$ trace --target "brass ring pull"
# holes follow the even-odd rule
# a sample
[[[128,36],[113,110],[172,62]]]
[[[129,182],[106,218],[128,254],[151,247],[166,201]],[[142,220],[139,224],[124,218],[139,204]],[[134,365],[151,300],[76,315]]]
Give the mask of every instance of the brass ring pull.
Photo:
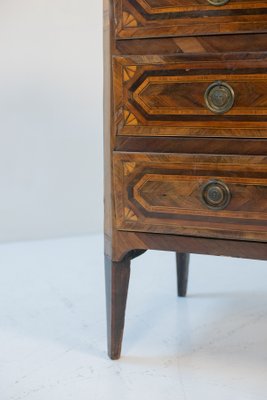
[[[229,189],[227,185],[220,181],[216,180],[212,180],[207,183],[203,186],[202,191],[201,199],[204,205],[213,210],[221,210],[225,209],[228,205],[231,199],[231,194]]]
[[[235,96],[233,88],[229,84],[220,81],[216,81],[211,84],[207,89],[204,96],[206,105],[209,110],[217,114],[222,114],[227,112],[233,107]]]
[[[224,5],[230,1],[228,0],[208,0],[208,2],[212,5],[216,6],[220,6]]]

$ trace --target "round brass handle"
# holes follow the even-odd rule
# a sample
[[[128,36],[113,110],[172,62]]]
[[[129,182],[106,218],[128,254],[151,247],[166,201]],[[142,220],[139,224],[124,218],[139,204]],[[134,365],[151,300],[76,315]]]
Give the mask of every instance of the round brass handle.
[[[206,90],[204,97],[206,105],[209,110],[217,114],[222,114],[228,112],[232,108],[234,104],[235,96],[233,88],[228,84],[224,82],[220,81],[216,81],[209,85],[209,86]]]
[[[220,181],[216,180],[213,180],[208,182],[203,186],[201,199],[204,205],[213,210],[221,210],[225,209],[228,205],[231,199],[231,194],[229,189],[227,185]]]
[[[224,5],[230,1],[228,0],[208,0],[208,2],[212,5],[216,6],[220,6]]]

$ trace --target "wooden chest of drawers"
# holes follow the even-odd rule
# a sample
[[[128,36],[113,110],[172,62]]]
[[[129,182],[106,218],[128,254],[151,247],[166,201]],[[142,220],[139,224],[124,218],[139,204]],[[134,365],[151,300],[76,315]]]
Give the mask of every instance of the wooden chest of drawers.
[[[267,259],[267,9],[267,1],[231,0],[104,0],[105,131],[104,135],[105,155],[105,252],[108,343],[109,355],[113,360],[120,357],[130,270],[130,260],[148,249],[176,251],[178,291],[179,296],[185,296],[188,276],[189,253],[194,253]]]

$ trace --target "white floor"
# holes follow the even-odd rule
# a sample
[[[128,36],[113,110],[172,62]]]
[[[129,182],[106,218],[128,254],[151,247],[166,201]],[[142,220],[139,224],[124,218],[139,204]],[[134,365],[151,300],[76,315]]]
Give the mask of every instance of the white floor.
[[[122,357],[120,361],[110,361],[106,355],[104,276],[101,236],[85,237],[0,245],[0,400],[110,400],[114,399],[129,400],[143,399],[156,400],[266,400],[267,394],[267,262],[198,256],[192,255],[188,298],[179,300],[176,296],[175,262],[173,253],[148,252],[132,262],[132,270]]]

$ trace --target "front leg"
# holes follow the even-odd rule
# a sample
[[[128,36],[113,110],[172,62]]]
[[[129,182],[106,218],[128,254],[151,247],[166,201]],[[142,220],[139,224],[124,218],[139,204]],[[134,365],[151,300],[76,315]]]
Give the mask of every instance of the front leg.
[[[124,326],[126,306],[130,273],[130,262],[131,258],[127,256],[120,262],[113,262],[109,256],[105,256],[105,270],[106,292],[107,327],[108,339],[108,354],[111,359],[115,360],[120,358]]]

